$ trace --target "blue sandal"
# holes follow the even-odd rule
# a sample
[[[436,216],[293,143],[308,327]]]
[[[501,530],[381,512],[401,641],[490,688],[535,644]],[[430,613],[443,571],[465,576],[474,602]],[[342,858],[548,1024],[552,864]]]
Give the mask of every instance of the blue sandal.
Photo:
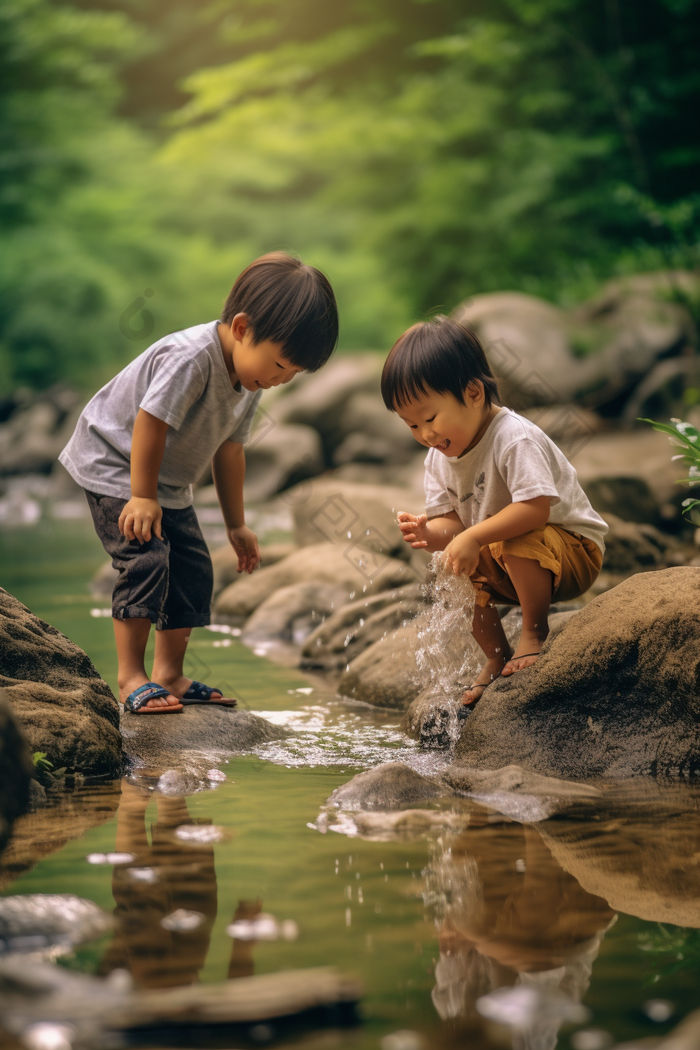
[[[168,690],[154,682],[148,682],[130,693],[124,704],[125,711],[132,713],[149,714],[176,713],[183,710],[183,704],[181,703],[166,706],[146,707],[150,700],[173,695]]]
[[[232,698],[224,698],[223,695],[214,697],[213,694],[222,692],[221,690],[210,687],[198,681],[193,681],[186,693],[181,698],[182,702],[185,706],[201,704],[211,706],[215,705],[229,707],[233,707],[237,705],[237,700]]]

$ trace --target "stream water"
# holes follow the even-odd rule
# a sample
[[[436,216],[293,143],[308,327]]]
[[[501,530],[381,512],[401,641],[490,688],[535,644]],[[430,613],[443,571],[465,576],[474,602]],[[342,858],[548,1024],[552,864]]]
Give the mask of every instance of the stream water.
[[[438,813],[435,825],[417,830],[358,829],[352,821],[317,820],[332,789],[379,762],[397,758],[423,771],[438,770],[447,759],[441,753],[423,752],[399,730],[397,714],[339,702],[324,683],[255,655],[230,636],[202,629],[193,632],[189,668],[200,680],[233,682],[244,706],[291,730],[290,737],[218,764],[212,789],[184,798],[156,792],[146,780],[130,780],[66,792],[47,809],[22,817],[0,862],[1,895],[74,893],[115,917],[113,930],[56,958],[62,968],[94,975],[125,967],[139,988],[169,987],[327,964],[359,978],[365,989],[358,1028],[294,1036],[294,1045],[412,1050],[435,1047],[526,1047],[530,1050],[602,1050],[618,1042],[663,1034],[700,1003],[700,828],[697,793],[679,788],[628,790],[626,798],[585,817],[525,826],[467,798]],[[84,648],[114,690],[116,671],[107,603],[90,597],[87,583],[104,556],[86,521],[58,520],[0,534],[0,583]],[[560,993],[582,1001],[586,1011],[566,1012]],[[540,1006],[531,1016],[522,991],[535,989]],[[180,911],[199,913],[198,925],[188,929]],[[125,863],[110,857],[115,851],[131,855]],[[512,1031],[501,1022],[520,1019]]]

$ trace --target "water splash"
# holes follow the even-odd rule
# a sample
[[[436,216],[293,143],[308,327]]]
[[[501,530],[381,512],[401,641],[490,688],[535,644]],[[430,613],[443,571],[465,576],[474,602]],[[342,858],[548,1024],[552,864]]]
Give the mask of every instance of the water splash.
[[[478,673],[480,661],[476,644],[470,634],[476,601],[476,590],[469,578],[455,574],[449,566],[442,551],[434,553],[430,563],[430,582],[423,587],[431,607],[420,618],[415,658],[418,680],[422,694],[433,701],[434,715],[423,719],[422,736],[424,743],[428,743],[427,737],[433,736],[437,746],[455,742],[459,734],[456,703],[459,694]]]

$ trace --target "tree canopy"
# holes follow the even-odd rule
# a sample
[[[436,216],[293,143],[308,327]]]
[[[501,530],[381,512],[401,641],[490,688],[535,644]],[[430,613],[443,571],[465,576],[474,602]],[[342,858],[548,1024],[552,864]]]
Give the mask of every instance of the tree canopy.
[[[50,0],[4,0],[0,13],[3,56],[0,203],[5,245],[0,270],[0,373],[3,382],[43,386],[62,378],[88,387],[111,373],[159,334],[215,317],[236,274],[253,256],[274,247],[289,247],[327,272],[338,294],[344,347],[389,346],[405,325],[437,306],[448,310],[473,293],[511,287],[559,300],[576,298],[612,274],[669,265],[697,266],[700,70],[696,61],[700,35],[697,0],[354,0],[332,5],[316,0],[142,0],[85,0],[72,6]],[[126,332],[119,320],[147,289],[154,322]]]

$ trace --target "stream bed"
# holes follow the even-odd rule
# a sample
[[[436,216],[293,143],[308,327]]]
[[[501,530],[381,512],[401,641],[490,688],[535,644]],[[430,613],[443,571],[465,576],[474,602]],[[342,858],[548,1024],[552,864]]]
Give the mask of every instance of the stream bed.
[[[324,682],[256,655],[227,634],[194,630],[186,670],[202,681],[231,683],[246,708],[290,730],[290,736],[244,756],[213,756],[211,788],[187,797],[157,791],[145,776],[56,795],[50,807],[21,818],[0,861],[0,895],[74,893],[114,916],[113,929],[55,958],[60,967],[99,976],[121,967],[129,971],[137,988],[167,988],[307,967],[330,966],[359,979],[364,988],[359,1026],[278,1038],[273,1030],[259,1032],[259,1044],[393,1050],[511,1046],[537,1050],[605,1050],[617,1043],[663,1035],[700,1003],[700,824],[697,794],[691,790],[630,791],[618,814],[524,825],[470,799],[455,801],[448,822],[426,831],[358,834],[352,820],[317,820],[328,795],[356,773],[388,760],[400,760],[423,772],[439,772],[448,756],[422,750],[399,730],[399,714],[341,702]],[[89,596],[88,581],[105,557],[87,522],[78,517],[0,533],[0,584],[84,648],[115,692],[116,665],[107,603]],[[512,1029],[505,1024],[522,1001],[497,989],[536,989],[544,1007]],[[586,1009],[569,1015],[556,1006],[562,990]],[[172,916],[201,915],[194,928]]]

